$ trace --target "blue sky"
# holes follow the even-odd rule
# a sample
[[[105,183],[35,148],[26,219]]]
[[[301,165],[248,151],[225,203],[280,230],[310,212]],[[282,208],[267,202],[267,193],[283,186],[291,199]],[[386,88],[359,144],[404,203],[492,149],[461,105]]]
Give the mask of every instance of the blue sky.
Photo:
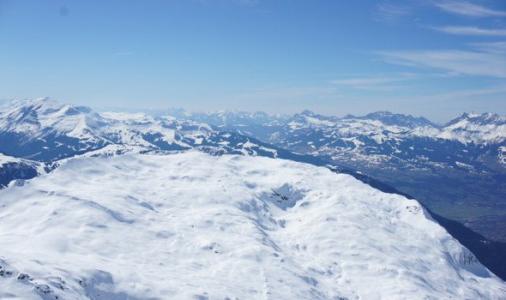
[[[180,107],[195,111],[230,109],[235,110],[262,110],[274,113],[291,113],[306,109],[327,114],[361,114],[378,110],[388,110],[426,116],[436,121],[444,121],[464,111],[506,113],[506,4],[505,0],[487,1],[412,0],[396,1],[222,0],[150,1],[49,1],[0,0],[0,99],[18,99],[48,96],[61,101],[98,107],[155,108]]]

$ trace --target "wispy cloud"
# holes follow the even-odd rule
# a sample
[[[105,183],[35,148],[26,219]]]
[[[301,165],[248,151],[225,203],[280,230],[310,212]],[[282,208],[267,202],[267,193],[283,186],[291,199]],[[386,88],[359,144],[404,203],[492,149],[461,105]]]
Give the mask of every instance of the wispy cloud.
[[[506,41],[500,41],[498,42],[492,42],[474,43],[470,45],[485,52],[486,52],[498,54],[506,54]]]
[[[375,76],[353,77],[349,78],[337,79],[330,81],[330,83],[336,85],[350,88],[354,89],[367,90],[388,91],[398,89],[401,82],[415,78],[416,76],[415,74],[407,73],[403,73],[392,76],[381,76],[379,75]]]
[[[497,85],[495,86],[463,89],[459,90],[454,90],[442,92],[430,93],[422,93],[424,94],[415,93],[409,97],[409,101],[413,103],[426,103],[438,101],[461,101],[465,99],[480,101],[481,97],[492,95],[496,95],[500,96],[506,94],[506,86],[502,85]],[[405,101],[406,99],[403,95],[399,96],[391,96],[387,99],[377,97],[378,100],[392,100]]]
[[[506,78],[506,57],[500,54],[486,51],[443,50],[410,50],[408,51],[386,51],[378,52],[385,62],[395,64],[414,67],[429,68],[440,70],[456,74],[478,76],[486,76],[500,78]]]
[[[380,2],[376,7],[376,19],[383,21],[391,22],[403,17],[410,15],[412,11],[411,7],[403,5],[395,4],[388,2]]]
[[[434,5],[442,10],[447,12],[465,16],[478,17],[502,17],[506,16],[506,11],[492,9],[472,3],[464,1],[459,1],[448,0],[444,1],[435,1]]]
[[[430,27],[435,30],[450,34],[461,35],[465,35],[486,36],[506,36],[506,29],[489,29],[472,26],[445,26],[443,27]]]

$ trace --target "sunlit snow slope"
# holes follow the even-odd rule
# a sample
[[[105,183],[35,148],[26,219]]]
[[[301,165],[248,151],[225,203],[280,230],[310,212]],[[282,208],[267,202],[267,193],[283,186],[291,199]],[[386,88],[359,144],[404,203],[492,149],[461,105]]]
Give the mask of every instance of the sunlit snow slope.
[[[23,186],[12,186],[0,192],[0,298],[41,299],[249,299],[505,299],[506,285],[478,262],[473,256],[429,217],[417,202],[397,195],[380,192],[347,175],[334,173],[324,168],[278,159],[228,155],[217,157],[191,151],[183,154],[163,155],[128,155],[109,158],[85,158],[71,160],[53,172],[34,179]]]

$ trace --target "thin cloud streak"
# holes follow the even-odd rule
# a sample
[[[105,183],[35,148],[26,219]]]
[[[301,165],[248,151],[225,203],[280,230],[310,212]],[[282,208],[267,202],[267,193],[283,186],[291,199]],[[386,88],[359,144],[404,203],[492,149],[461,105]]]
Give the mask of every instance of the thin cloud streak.
[[[443,93],[425,96],[419,96],[419,98],[415,97],[415,99],[420,100],[430,99],[433,100],[452,100],[466,98],[471,98],[475,99],[480,96],[500,94],[506,94],[506,86],[497,86],[495,87],[490,87],[478,89],[471,89],[458,91],[454,91]]]
[[[411,14],[412,10],[410,7],[398,5],[399,4],[394,4],[387,2],[382,2],[384,3],[379,3],[376,7],[376,15],[377,19],[390,22]]]
[[[401,87],[398,83],[409,80],[418,77],[414,74],[408,73],[401,74],[392,76],[375,76],[353,77],[349,78],[337,79],[330,81],[330,83],[336,85],[350,88],[354,89],[365,90],[388,91],[399,89]]]
[[[506,17],[506,11],[496,10],[482,6],[473,3],[462,1],[437,1],[433,4],[440,9],[447,12],[460,15],[474,17]]]
[[[395,78],[381,77],[362,77],[364,78],[359,78],[339,79],[331,81],[331,83],[339,85],[345,85],[355,87],[359,87],[383,84],[388,83],[395,82],[399,80],[400,79]]]
[[[465,35],[486,36],[506,36],[506,29],[489,29],[472,26],[445,26],[443,27],[431,27],[435,30],[449,34],[460,35]]]
[[[385,62],[393,64],[422,68],[429,68],[441,70],[456,74],[475,76],[483,76],[499,78],[506,78],[506,60],[504,56],[499,54],[481,51],[445,50],[413,50],[409,51],[381,51],[376,53],[381,56]]]
[[[506,54],[506,41],[502,41],[498,42],[490,42],[476,43],[470,44],[474,47],[483,51],[491,53],[500,54]]]

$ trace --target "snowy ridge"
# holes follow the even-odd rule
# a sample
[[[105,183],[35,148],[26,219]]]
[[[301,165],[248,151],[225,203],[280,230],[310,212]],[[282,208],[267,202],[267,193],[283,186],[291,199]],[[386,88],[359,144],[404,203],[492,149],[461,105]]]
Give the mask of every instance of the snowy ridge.
[[[441,131],[437,136],[437,137],[446,139],[457,140],[463,143],[499,143],[506,140],[506,117],[495,114],[488,113],[480,114],[468,114],[466,113],[458,118],[449,122]]]
[[[6,155],[0,153],[0,168],[1,168],[7,165],[12,164],[29,165],[35,167],[37,167],[41,165],[41,164],[35,161],[14,157]]]
[[[11,182],[17,180],[17,184],[21,184],[23,180],[30,179],[46,172],[50,167],[49,165],[46,165],[39,162],[8,156],[0,153],[0,189],[6,186]]]
[[[111,153],[110,149],[124,149],[119,152],[125,152],[185,150],[195,148],[200,148],[208,152],[219,153],[258,153],[259,151],[270,152],[275,156],[275,150],[263,145],[253,143],[250,139],[236,133],[232,134],[213,129],[207,124],[190,120],[181,120],[171,117],[155,117],[145,114],[136,114],[109,112],[99,114],[94,112],[89,108],[60,104],[49,99],[38,99],[36,100],[15,102],[0,109],[0,150],[13,156],[29,158],[41,161],[55,161],[92,152],[96,153],[105,152]]]
[[[98,115],[87,108],[61,104],[47,98],[43,98],[33,100],[12,102],[9,106],[6,106],[0,110],[0,130],[26,134],[30,134],[34,138],[42,138],[54,133],[80,139],[95,141],[101,139],[94,134],[95,130],[104,125],[104,121]]]
[[[454,140],[463,143],[499,143],[506,140],[506,118],[495,114],[486,113],[482,114],[464,114],[458,118],[441,127],[423,118],[408,116],[386,112],[380,112],[372,113],[362,117],[348,116],[342,118],[321,116],[310,112],[304,112],[293,117],[292,121],[286,124],[292,129],[317,128],[324,131],[335,132],[336,136],[348,137],[365,135],[371,137],[378,143],[382,143],[387,140],[392,140],[404,138],[411,136],[424,137],[438,139]]]
[[[427,216],[420,204],[398,195],[382,193],[347,175],[333,173],[327,169],[284,160],[228,155],[217,157],[191,151],[173,155],[127,155],[110,158],[85,158],[72,160],[50,174],[36,178],[23,187],[13,187],[0,191],[0,242],[3,246],[0,273],[1,297],[20,297],[24,299],[164,299],[170,298],[249,299],[499,299],[506,294],[506,285],[480,264],[468,250],[463,247]]]
[[[262,125],[266,127],[274,127],[279,126],[293,130],[317,129],[324,131],[335,132],[335,136],[347,137],[354,136],[369,136],[381,143],[386,140],[391,139],[408,138],[412,136],[436,139],[442,139],[464,143],[499,143],[506,140],[506,117],[491,113],[475,114],[466,113],[442,126],[435,124],[422,117],[416,117],[409,115],[396,114],[384,111],[372,113],[362,116],[349,115],[342,117],[320,115],[307,110],[292,116],[279,116],[260,113],[233,112],[201,114],[185,114],[186,118],[196,119],[221,127],[244,127],[254,125]]]
[[[4,164],[11,163],[18,163],[23,161],[23,159],[18,158],[5,155],[1,153],[0,154],[0,167],[4,165]]]
[[[505,166],[506,164],[506,146],[501,146],[503,147],[499,147],[498,152],[498,156],[500,163],[504,164]]]

